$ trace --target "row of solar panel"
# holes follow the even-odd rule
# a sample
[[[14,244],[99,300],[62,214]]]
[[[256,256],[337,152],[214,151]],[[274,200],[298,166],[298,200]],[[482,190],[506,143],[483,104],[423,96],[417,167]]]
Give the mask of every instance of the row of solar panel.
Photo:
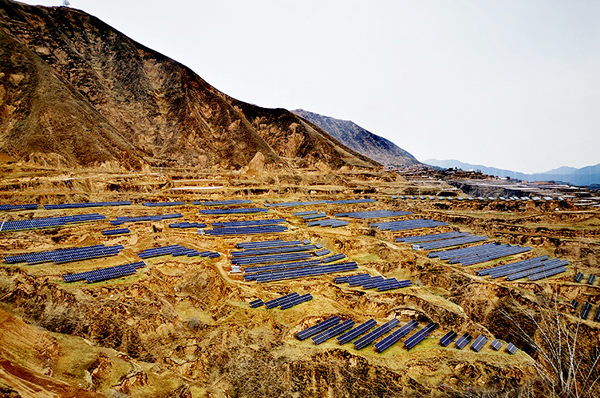
[[[279,307],[283,310],[291,308],[299,304],[312,300],[313,296],[310,294],[299,295],[298,293],[294,292],[295,293],[288,294],[269,301],[264,302],[260,299],[254,300],[249,303],[252,308],[256,308],[260,307],[264,305],[269,309]]]
[[[275,240],[261,241],[248,242],[244,242],[238,243],[236,245],[237,248],[246,250],[247,249],[267,248],[272,247],[276,247],[293,246],[303,244],[311,244],[310,240],[296,241],[284,241],[280,239]]]
[[[350,287],[360,286],[364,289],[371,289],[375,288],[380,292],[411,286],[412,282],[409,280],[398,280],[395,278],[390,278],[386,279],[381,276],[376,276],[374,277],[368,274],[356,274],[358,275],[336,277],[334,280],[335,284],[348,283]]]
[[[521,197],[514,196],[505,198],[506,197],[484,197],[480,196],[475,198],[470,196],[465,198],[463,197],[457,197],[456,200],[461,201],[467,200],[472,201],[476,199],[480,201],[484,201],[488,200],[493,201],[498,200],[505,201],[507,200],[516,201],[520,200],[525,201],[531,200],[532,201],[541,201],[542,199],[546,201],[557,200],[549,196],[543,197],[534,197],[530,198],[525,196]],[[441,196],[437,197],[433,196],[419,196],[418,199],[425,200],[427,199],[432,200],[446,200],[450,201],[455,200],[451,197],[447,197]],[[412,196],[400,196],[400,199],[407,199],[416,200],[418,197]],[[562,200],[564,198],[559,197],[558,200]]]
[[[101,281],[120,277],[130,275],[136,273],[136,269],[144,267],[146,264],[142,261],[139,262],[98,269],[91,271],[82,272],[63,275],[63,279],[68,283],[83,280],[85,280],[89,283]]]
[[[401,237],[397,237],[394,242],[398,242],[411,244],[427,242],[440,240],[461,237],[470,235],[470,233],[466,232],[453,231],[451,232],[422,235],[416,235]]]
[[[260,273],[284,270],[289,269],[300,268],[319,265],[339,260],[345,258],[345,254],[339,254],[322,259],[318,259],[303,261],[299,261],[284,263],[251,267],[244,267],[244,280],[247,281],[256,280]]]
[[[531,250],[531,247],[522,247],[518,245],[512,246],[508,244],[501,244],[496,242],[494,243],[467,247],[434,252],[428,254],[428,257],[432,258],[436,257],[442,260],[449,260],[449,263],[454,264],[470,265],[487,261],[494,259],[516,254],[523,253]]]
[[[270,207],[291,207],[304,206],[321,204],[325,204],[328,202],[324,200],[320,200],[322,201],[309,201],[305,202],[299,201],[289,202],[269,203],[265,203],[265,206]]]
[[[91,214],[86,214],[69,216],[53,217],[41,218],[25,220],[9,221],[0,224],[2,227],[1,231],[3,232],[18,231],[41,228],[56,227],[64,226],[68,224],[76,223],[89,222],[104,220],[105,216],[95,213]]]
[[[283,232],[287,230],[287,226],[275,225],[266,225],[264,226],[247,227],[227,228],[215,228],[211,230],[199,230],[203,232],[202,233],[213,236],[236,235],[261,234],[265,234],[278,233]]]
[[[373,211],[367,211],[353,212],[341,213],[335,214],[335,217],[346,217],[362,219],[383,218],[410,215],[414,213],[407,211],[401,211],[379,210],[375,210]]]
[[[263,219],[261,220],[250,220],[240,221],[220,222],[211,223],[213,228],[230,228],[239,227],[258,226],[273,225],[286,223],[286,219]]]
[[[118,229],[104,230],[103,229],[102,234],[106,236],[110,236],[124,234],[130,233],[130,230],[127,228],[122,228]]]
[[[171,228],[178,228],[182,229],[193,228],[203,228],[207,227],[207,224],[203,223],[201,223],[179,222],[181,223],[175,223],[169,224],[170,229]]]
[[[437,240],[429,242],[425,242],[413,244],[412,247],[415,250],[430,250],[473,243],[488,240],[488,236],[468,235],[459,237]]]
[[[177,206],[181,206],[185,205],[185,202],[181,201],[175,201],[173,202],[143,202],[142,204],[143,206],[152,207],[160,207]]]
[[[291,246],[271,248],[253,249],[246,250],[240,251],[232,251],[231,254],[234,258],[235,257],[256,256],[270,254],[285,253],[294,252],[311,251],[317,249],[318,247],[314,245],[297,245],[295,246]]]
[[[345,263],[339,263],[331,265],[324,265],[295,269],[261,273],[255,280],[259,283],[276,281],[306,277],[322,275],[326,274],[350,271],[358,269],[356,262],[347,262]]]
[[[324,212],[319,212],[313,211],[315,212],[301,212],[304,214],[300,215],[296,214],[298,213],[294,213],[294,215],[297,215],[305,221],[312,220],[314,220],[327,217],[327,214]]]
[[[266,255],[251,257],[245,257],[231,258],[231,264],[242,265],[265,264],[270,263],[290,261],[294,261],[311,258],[313,257],[311,253],[305,252],[292,252],[294,253]]]
[[[4,261],[9,264],[25,262],[30,265],[52,261],[56,263],[56,264],[102,257],[117,255],[119,251],[125,248],[121,245],[108,246],[102,245],[93,245],[95,246],[78,247],[74,248],[60,249],[51,251],[37,252],[13,256],[8,256],[4,257]]]
[[[120,225],[126,223],[138,222],[147,221],[161,221],[166,219],[183,218],[182,214],[178,213],[172,214],[154,215],[150,216],[128,217],[127,216],[121,217],[117,217],[115,220],[109,222],[113,225]]]
[[[187,248],[181,245],[170,245],[168,246],[158,247],[145,250],[137,254],[139,258],[147,258],[165,255],[171,255],[175,257],[183,256],[192,257],[200,256],[203,257],[216,258],[221,256],[218,252],[204,251],[199,252],[196,250]]]
[[[265,208],[259,208],[254,207],[250,208],[236,208],[230,209],[232,208],[218,209],[211,209],[199,210],[199,214],[210,215],[223,215],[238,214],[255,213],[266,212],[269,210]]]
[[[489,275],[491,278],[506,277],[506,280],[511,281],[523,278],[528,277],[530,281],[534,281],[556,275],[567,271],[566,267],[570,262],[556,258],[548,260],[548,256],[541,256],[531,259],[523,260],[518,262],[506,264],[478,271],[477,274],[481,276]]]
[[[209,201],[192,201],[191,203],[195,205],[214,206],[225,206],[229,205],[248,204],[252,203],[252,201],[250,200],[235,199],[231,200]]]
[[[594,281],[595,281],[596,277],[594,274],[590,274],[587,279],[587,284],[592,285],[593,285]],[[574,278],[577,283],[580,283],[584,276],[584,274],[580,272],[578,272]]]
[[[121,206],[130,205],[133,203],[129,201],[114,201],[112,202],[98,202],[78,203],[56,204],[50,204],[42,206],[47,210],[62,209],[83,208],[96,207],[117,206]]]
[[[327,219],[323,220],[319,220],[315,221],[307,222],[307,226],[312,227],[312,226],[327,227],[335,228],[344,226],[349,225],[349,222],[343,220],[331,219]]]
[[[433,220],[425,219],[411,219],[413,220],[394,221],[386,222],[382,222],[370,224],[370,227],[379,229],[383,231],[385,230],[390,231],[397,231],[413,229],[427,228],[431,228],[441,226],[445,226],[450,225],[446,222],[441,222]]]
[[[592,304],[588,302],[587,302],[583,305],[581,313],[580,312],[579,317],[582,319],[587,320],[592,308]],[[600,322],[600,306],[598,306],[595,315],[593,319],[596,322]],[[579,304],[576,300],[572,300],[572,305],[575,310]]]
[[[34,210],[38,208],[38,204],[22,204],[16,205],[4,204],[0,204],[0,211],[5,211],[26,210]]]
[[[458,336],[456,332],[450,331],[441,338],[439,339],[440,343],[443,347],[447,347],[450,343],[456,340],[455,347],[460,350],[462,349],[473,340],[472,336],[467,332],[463,334],[460,338],[456,339]],[[472,342],[471,347],[474,351],[479,352],[488,340],[489,339],[481,334]],[[518,349],[514,344],[510,343],[506,346],[506,351],[511,355],[515,353]],[[494,339],[491,344],[492,348],[497,351],[502,347],[502,343],[498,340]]]

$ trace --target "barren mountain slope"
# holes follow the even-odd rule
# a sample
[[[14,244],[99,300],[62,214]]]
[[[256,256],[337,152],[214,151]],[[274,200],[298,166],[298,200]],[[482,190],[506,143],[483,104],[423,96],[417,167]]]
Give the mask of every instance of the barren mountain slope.
[[[230,99],[211,86],[188,68],[131,40],[96,18],[79,11],[64,7],[56,8],[32,7],[5,0],[0,0],[0,94],[0,150],[20,159],[44,156],[35,153],[60,154],[67,163],[74,165],[91,165],[114,161],[126,167],[148,165],[236,168],[245,166],[260,151],[268,164],[281,165],[301,163],[305,154],[311,153],[304,163],[311,165],[321,162],[333,168],[348,164],[375,168],[376,163],[340,145],[319,129],[307,125],[288,111],[264,109]],[[240,107],[262,115],[261,122],[251,121],[240,112]],[[296,145],[281,145],[295,139]],[[276,135],[264,133],[278,131]]]
[[[291,111],[295,114],[307,120],[325,131],[337,140],[356,151],[382,164],[391,165],[408,165],[419,164],[419,161],[412,155],[392,142],[384,138],[370,132],[351,121],[342,120],[299,109]]]

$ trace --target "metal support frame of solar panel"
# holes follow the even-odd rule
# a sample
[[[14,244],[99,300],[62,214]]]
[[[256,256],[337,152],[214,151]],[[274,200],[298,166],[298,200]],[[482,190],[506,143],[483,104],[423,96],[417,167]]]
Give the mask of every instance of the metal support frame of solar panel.
[[[322,204],[326,204],[326,200],[321,200],[319,201],[309,201],[305,202],[299,201],[289,202],[285,202],[273,203],[265,204],[265,206],[272,207],[293,207],[304,206]]]
[[[290,246],[270,248],[252,249],[241,251],[232,251],[231,255],[236,258],[242,258],[245,256],[254,256],[271,254],[288,253],[296,252],[311,251],[316,250],[316,246],[312,245],[299,245],[295,246]]]
[[[478,353],[488,340],[483,334],[480,334],[473,342],[471,345],[471,349],[472,349]]]
[[[378,338],[382,336],[400,324],[397,318],[393,318],[393,319],[382,325],[353,342],[354,348],[359,350],[366,347],[372,343]]]
[[[6,211],[27,210],[33,210],[38,209],[38,205],[36,204],[26,204],[16,205],[4,204],[0,204],[0,211]]]
[[[437,257],[441,260],[448,260],[452,258],[456,258],[477,251],[482,251],[487,248],[491,248],[496,247],[500,245],[499,243],[489,243],[481,245],[459,248],[432,252],[427,255],[429,258],[433,258]]]
[[[199,210],[199,214],[210,215],[225,215],[236,214],[257,213],[268,212],[268,208],[259,208],[254,207],[250,208],[218,209],[209,209]]]
[[[510,281],[522,278],[524,277],[533,276],[543,272],[547,272],[548,273],[557,268],[563,267],[569,263],[566,260],[552,259],[551,260],[543,261],[538,266],[533,268],[529,268],[516,272],[507,275],[506,280]]]
[[[404,345],[408,351],[413,348],[418,344],[424,340],[430,334],[439,327],[439,324],[431,322],[414,334],[405,341]]]
[[[103,235],[110,236],[115,235],[131,233],[129,232],[131,231],[127,228],[122,228],[118,229],[104,230],[102,232]]]
[[[322,275],[332,273],[352,271],[358,269],[356,262],[349,262],[347,263],[342,263],[331,265],[324,265],[290,270],[278,271],[267,273],[262,273],[255,279],[259,283],[270,282],[289,279]]]
[[[338,213],[333,216],[338,217],[347,217],[361,219],[366,219],[381,218],[403,216],[407,215],[411,215],[414,213],[407,211],[402,211],[380,210],[374,210],[372,211],[362,211],[356,212]]]
[[[586,302],[583,306],[580,314],[580,318],[586,321],[592,308],[592,304],[591,304],[588,302]]]
[[[349,222],[343,220],[331,219],[326,219],[324,220],[312,221],[307,223],[307,226],[311,227],[313,226],[328,227],[335,228],[344,226],[349,225]]]
[[[353,327],[355,323],[352,319],[348,319],[312,337],[313,343],[319,345],[332,338],[339,335],[344,332]]]
[[[337,315],[320,322],[313,326],[296,333],[296,338],[302,341],[333,326],[334,326],[341,322],[341,320]]]
[[[475,253],[471,255],[462,257],[455,259],[451,260],[450,263],[459,263],[463,266],[468,266],[485,262],[509,256],[520,254],[531,251],[530,247],[511,246],[512,247],[489,252],[482,254]]]
[[[450,224],[446,222],[441,222],[433,220],[423,219],[416,219],[414,220],[407,220],[399,221],[385,222],[370,224],[370,227],[375,227],[383,231],[397,231],[414,229],[427,228],[431,228],[441,226],[446,226]]]
[[[574,279],[576,281],[574,282],[580,283],[584,276],[584,274],[580,272],[577,272],[577,273]]]
[[[234,199],[232,200],[210,201],[192,201],[191,203],[194,205],[215,206],[237,205],[238,204],[249,204],[253,202],[250,200]]]
[[[346,332],[336,338],[339,344],[345,344],[362,335],[377,325],[377,322],[373,319],[369,319],[369,320]]]
[[[444,335],[439,341],[442,346],[445,347],[446,347],[458,337],[457,333],[453,331],[450,331]]]
[[[506,348],[506,350],[509,354],[513,355],[518,349],[513,343],[509,343]]]
[[[528,268],[520,268],[523,267],[529,267],[533,268],[542,262],[548,259],[548,255],[544,255],[533,258],[505,264],[477,271],[477,276],[483,276],[488,275],[493,278],[500,277],[508,275],[514,271],[512,270],[523,270]]]
[[[465,347],[472,339],[472,336],[468,333],[464,333],[461,337],[456,340],[455,345],[457,349],[461,349]]]
[[[289,269],[300,268],[319,265],[321,264],[319,260],[310,260],[306,261],[302,261],[270,265],[251,267],[244,268],[244,280],[249,281],[256,280],[259,274],[267,272],[277,271]]]
[[[430,250],[447,247],[460,245],[473,243],[490,239],[486,236],[471,235],[467,236],[447,239],[438,240],[429,242],[418,243],[413,245],[413,248],[417,248],[421,250]]]
[[[451,232],[422,235],[414,235],[403,237],[399,237],[395,238],[395,242],[401,243],[405,243],[409,244],[426,242],[447,239],[468,236],[472,234],[465,232],[453,231]]]
[[[418,322],[414,320],[411,320],[400,328],[384,338],[379,342],[375,344],[375,349],[380,353],[381,353],[390,347],[413,330],[417,325],[418,327]],[[387,328],[390,330],[396,326],[392,326]],[[370,333],[374,334],[378,331],[376,330]],[[364,346],[364,341],[359,344]],[[388,324],[394,321],[396,318],[391,321]],[[355,344],[359,343],[359,339]],[[396,320],[398,325],[399,321]],[[379,335],[383,335],[385,332],[384,333]]]
[[[163,207],[176,206],[180,206],[185,205],[185,202],[181,201],[175,201],[173,202],[143,202],[142,204],[143,206],[152,207]]]

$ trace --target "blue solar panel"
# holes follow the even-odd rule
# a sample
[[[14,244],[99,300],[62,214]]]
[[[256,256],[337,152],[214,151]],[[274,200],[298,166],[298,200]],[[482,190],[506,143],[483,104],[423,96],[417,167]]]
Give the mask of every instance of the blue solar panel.
[[[584,274],[580,272],[578,272],[575,277],[575,279],[574,277],[575,282],[580,283],[584,276]]]
[[[404,230],[426,228],[431,228],[439,226],[443,226],[450,225],[446,222],[441,222],[433,220],[421,219],[416,219],[414,220],[392,221],[388,222],[384,222],[369,224],[373,228],[377,228],[381,230],[397,231]]]
[[[414,214],[412,212],[402,211],[377,210],[376,210],[372,211],[367,211],[353,212],[341,213],[335,214],[335,217],[346,217],[362,219],[382,218],[393,217],[408,215]]]
[[[329,329],[324,331],[317,335],[312,338],[313,342],[318,345],[342,333],[351,328],[356,323],[351,319],[349,319]]]
[[[377,325],[377,323],[373,318],[367,321],[347,332],[337,337],[339,344],[345,344],[360,336],[368,331]]]
[[[290,246],[270,248],[256,249],[250,250],[236,251],[232,251],[231,254],[234,257],[241,258],[245,256],[253,256],[270,254],[287,253],[309,251],[315,250],[317,246],[311,245],[300,245],[296,246]]]
[[[323,201],[311,201],[303,202],[299,201],[291,202],[284,202],[265,204],[265,206],[274,207],[291,207],[304,206],[320,204],[326,204],[326,201],[322,200]]]
[[[377,201],[374,199],[350,199],[348,200],[327,200],[326,203],[329,204],[351,204],[368,203],[372,203]]]
[[[341,320],[338,316],[334,316],[324,321],[320,322],[313,326],[296,333],[296,337],[300,340],[304,340],[333,326],[338,324]]]
[[[185,205],[185,202],[181,201],[176,201],[172,202],[147,202],[141,203],[144,205],[142,206],[153,207],[161,207],[176,206],[180,206]]]
[[[473,341],[470,348],[477,352],[479,352],[488,340],[486,337],[481,334]]]
[[[437,323],[431,322],[404,342],[405,347],[409,350],[413,348],[422,341],[430,334],[440,326]]]
[[[502,343],[498,340],[496,339],[491,343],[491,347],[496,351],[497,351],[502,347]]]
[[[580,314],[580,318],[586,321],[592,308],[592,305],[588,302],[586,302],[583,306]]]
[[[252,201],[250,200],[245,200],[235,199],[233,200],[209,201],[194,201],[191,203],[195,205],[214,206],[225,206],[229,205],[246,204],[252,203]]]
[[[105,216],[95,213],[91,214],[87,214],[70,216],[55,217],[39,218],[26,220],[6,221],[0,224],[2,228],[0,232],[7,232],[41,228],[57,227],[64,226],[68,224],[90,222],[104,220]]]
[[[263,299],[255,299],[257,300],[250,301],[249,304],[251,308],[257,308],[265,304],[264,303],[262,300]]]
[[[63,275],[63,279],[68,283],[82,280],[86,280],[88,283],[97,282],[129,275],[136,273],[136,269],[144,267],[145,263],[141,261],[133,263],[110,267],[78,273]]]
[[[399,321],[395,318],[394,318],[383,325],[368,333],[364,336],[360,338],[353,343],[356,349],[360,349],[364,348],[369,345],[375,340],[391,330],[399,324]]]
[[[129,217],[117,217],[117,219],[109,222],[113,225],[120,225],[124,223],[136,222],[149,221],[161,221],[167,219],[179,218],[184,217],[179,213],[175,213],[173,214],[153,215],[149,216]]]
[[[244,242],[236,244],[236,247],[245,250],[255,249],[262,248],[278,247],[291,246],[296,246],[302,244],[310,244],[310,241],[307,242],[309,243],[298,241],[269,240],[271,241]]]
[[[410,243],[408,244],[440,240],[466,236],[471,234],[467,232],[462,232],[454,231],[452,232],[442,233],[423,235],[417,235],[402,237],[395,238],[395,242]]]
[[[346,257],[344,254],[340,253],[341,254],[337,254],[330,256],[321,258],[321,261],[324,263],[329,263],[340,260],[346,258]]]
[[[325,265],[295,269],[271,272],[269,273],[262,273],[257,276],[256,281],[260,283],[277,281],[282,280],[300,278],[305,277],[322,275],[332,273],[345,272],[358,269],[356,262],[349,262],[347,263],[339,263],[332,265]]]
[[[414,320],[411,320],[400,328],[387,336],[379,342],[375,344],[375,349],[381,353],[390,347],[413,330],[418,324],[418,322]],[[393,321],[396,320],[393,326],[387,326],[386,330],[379,335],[382,335],[400,323],[394,318],[392,321],[388,322],[388,324]],[[377,329],[371,333],[371,334],[375,334],[377,331]],[[387,324],[382,326],[382,328],[387,325]],[[354,344],[356,345],[359,341]],[[365,338],[369,337],[367,335]],[[374,337],[376,338],[380,336]],[[364,346],[364,342],[362,345]]]
[[[299,304],[305,302],[309,301],[313,299],[313,296],[310,294],[304,294],[281,303],[279,307],[283,310],[290,308]]]
[[[510,343],[509,343],[506,348],[506,349],[509,354],[513,355],[518,349],[514,344]]]
[[[199,214],[210,215],[223,215],[238,214],[257,213],[268,212],[268,209],[264,208],[257,208],[253,207],[251,208],[237,208],[211,209],[199,210]]]
[[[344,226],[349,225],[349,222],[343,220],[331,219],[323,219],[325,220],[320,220],[307,222],[307,226],[311,227],[313,226],[328,227],[335,228]]]
[[[85,208],[95,207],[116,206],[120,206],[131,205],[131,201],[117,201],[115,202],[100,202],[80,203],[58,204],[53,204],[43,205],[46,210],[62,209]]]
[[[103,235],[108,235],[106,236],[125,234],[130,233],[130,230],[127,228],[123,228],[119,229],[105,230],[102,231]]]
[[[461,349],[465,346],[472,340],[472,336],[468,333],[464,333],[455,343],[457,349]]]
[[[0,211],[5,211],[26,210],[34,210],[38,208],[38,204],[26,204],[16,205],[4,204],[0,204]]]
[[[266,308],[271,309],[280,306],[282,302],[289,300],[293,298],[299,297],[299,293],[294,292],[287,295],[281,296],[275,299],[271,300],[268,301],[264,303],[266,307]]]
[[[300,268],[310,266],[320,265],[321,264],[319,260],[310,260],[306,261],[301,261],[285,263],[275,264],[260,266],[248,267],[244,267],[244,280],[255,280],[259,273],[266,272],[288,269],[295,268]]]
[[[73,261],[77,261],[95,258],[99,258],[118,254],[119,250],[123,250],[123,246],[119,245],[113,246],[95,245],[91,246],[65,249],[61,249],[50,251],[31,253],[14,256],[5,256],[4,259],[6,263],[13,263],[26,262],[30,265],[52,261],[56,263],[64,263]]]
[[[223,228],[215,228],[211,230],[206,230],[203,232],[207,235],[216,236],[239,235],[260,234],[267,234],[284,232],[288,229],[286,226],[276,225],[267,225],[263,226],[247,227]]]

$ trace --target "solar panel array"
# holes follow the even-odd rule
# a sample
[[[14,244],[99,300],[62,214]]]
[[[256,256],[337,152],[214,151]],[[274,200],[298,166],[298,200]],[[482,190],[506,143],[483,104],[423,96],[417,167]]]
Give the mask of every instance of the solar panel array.
[[[372,343],[375,340],[391,330],[401,323],[395,317],[393,319],[384,324],[380,326],[374,330],[361,337],[354,342],[353,343],[356,349],[361,349],[366,347]]]
[[[125,216],[121,217],[117,217],[115,220],[109,222],[113,225],[120,225],[126,223],[140,222],[147,221],[161,221],[167,219],[180,218],[184,217],[179,213],[175,213],[173,214],[154,215],[148,216],[131,217]]]
[[[97,282],[126,276],[136,273],[138,268],[145,267],[146,264],[142,261],[133,263],[103,268],[91,271],[63,275],[63,279],[68,283],[83,280],[89,283]]]
[[[306,339],[331,327],[332,326],[336,325],[342,321],[337,315],[332,317],[320,322],[313,326],[296,333],[296,337],[301,341]]]
[[[309,294],[301,295],[295,292],[279,297],[275,299],[264,302],[265,307],[268,309],[279,307],[283,310],[291,308],[294,306],[313,299],[312,295]],[[250,303],[252,308],[256,308],[262,305],[262,299],[260,303],[256,300]]]
[[[412,248],[419,250],[430,250],[473,243],[488,240],[488,236],[468,235],[467,236],[438,240],[429,242],[425,242],[413,244]]]
[[[313,220],[321,218],[326,218],[327,216],[325,212],[321,212],[311,211],[312,212],[308,212],[292,213],[297,216],[298,216],[304,220],[305,221],[309,220]]]
[[[281,262],[302,260],[313,257],[311,253],[303,252],[294,252],[296,253],[291,253],[268,255],[263,255],[248,257],[232,258],[230,263],[243,266],[245,265],[262,264]]]
[[[169,227],[172,228],[186,229],[189,228],[203,228],[207,227],[207,224],[203,223],[182,222],[178,223],[173,223],[169,224]]]
[[[530,251],[532,248],[516,245],[512,246],[508,244],[492,243],[480,245],[442,251],[431,252],[427,256],[431,258],[437,257],[441,260],[449,260],[450,264],[460,263],[462,265],[471,265],[487,261],[498,258]]]
[[[253,249],[262,248],[277,247],[294,246],[299,245],[303,243],[306,244],[310,244],[310,241],[303,242],[299,241],[284,241],[280,239],[275,240],[262,241],[248,242],[242,242],[236,244],[236,248],[244,249]]]
[[[261,226],[240,227],[222,228],[214,228],[211,230],[204,230],[204,234],[214,236],[237,235],[264,234],[268,234],[284,232],[288,229],[286,226],[278,225],[263,225]]]
[[[461,337],[456,340],[455,345],[457,349],[461,349],[465,347],[472,339],[472,336],[468,333],[464,333]]]
[[[409,280],[398,280],[394,278],[385,279],[381,276],[377,276],[373,277],[368,274],[357,274],[357,275],[337,277],[334,281],[336,283],[347,283],[351,286],[360,286],[364,289],[369,289],[376,288],[379,292],[411,286],[412,282]]]
[[[337,337],[338,344],[345,344],[362,335],[377,325],[377,323],[373,318],[367,321],[348,331]]]
[[[296,245],[292,246],[275,247],[265,248],[250,249],[239,251],[232,251],[231,253],[232,257],[239,257],[258,256],[270,254],[278,254],[295,252],[312,251],[316,249],[316,245]]]
[[[194,257],[199,256],[203,257],[216,258],[221,256],[218,252],[205,251],[199,252],[194,249],[190,249],[180,245],[168,245],[170,246],[165,246],[148,249],[138,253],[138,257],[143,258],[148,258],[165,255],[171,255],[175,257],[185,256],[190,257]]]
[[[118,229],[104,230],[103,229],[102,234],[106,236],[110,236],[124,234],[130,233],[130,230],[127,228],[122,228]]]
[[[359,268],[355,262],[347,262],[345,263],[338,263],[331,265],[320,265],[287,270],[276,271],[260,273],[256,278],[256,281],[260,283],[268,282],[291,279],[335,273],[351,271]]]
[[[509,354],[513,355],[518,349],[514,344],[510,343],[509,343],[506,348],[506,349]]]
[[[478,271],[477,274],[480,276],[488,275],[492,278],[504,277],[510,281],[522,278],[527,277],[532,281],[555,275],[567,271],[565,266],[569,264],[567,260],[551,259],[544,255],[534,258],[498,266]]]
[[[435,234],[421,235],[417,235],[402,237],[395,238],[395,242],[409,243],[409,244],[426,242],[459,237],[471,235],[467,232],[463,232],[453,231],[454,232],[439,233]]]
[[[307,222],[307,226],[312,227],[312,226],[327,227],[335,228],[344,226],[349,225],[349,222],[332,218],[327,218],[329,219],[319,220]]]
[[[418,322],[414,320],[411,320],[400,328],[387,336],[379,342],[375,344],[375,349],[381,353],[390,347],[413,330],[418,324]],[[393,320],[382,326],[383,327],[394,322],[394,326],[386,326],[390,331],[396,325],[400,323],[394,318]],[[375,334],[378,329],[370,333]]]
[[[152,207],[163,207],[176,206],[180,206],[185,205],[185,202],[181,201],[176,201],[172,202],[142,202],[143,206]]]
[[[332,327],[322,332],[317,335],[312,337],[312,341],[317,345],[322,343],[334,337],[339,335],[344,332],[353,327],[355,323],[352,319],[349,319]]]
[[[498,340],[496,339],[495,338],[491,344],[491,346],[494,350],[498,351],[502,346],[502,343]]]
[[[425,219],[413,219],[411,220],[394,221],[374,223],[370,224],[370,228],[371,227],[377,228],[383,231],[397,231],[414,229],[427,228],[431,228],[441,226],[445,226],[450,225],[446,222],[441,222],[433,220]]]
[[[254,300],[249,302],[250,307],[252,308],[256,308],[260,307],[265,304],[264,303],[263,300],[259,298],[259,299]]]
[[[477,352],[479,352],[488,340],[486,337],[481,334],[473,341],[470,348]]]
[[[0,211],[4,211],[25,210],[34,210],[38,208],[38,204],[24,204],[16,205],[4,204],[0,204]]]
[[[95,246],[78,247],[74,248],[62,249],[11,256],[5,256],[4,260],[7,264],[11,264],[23,262],[27,262],[28,265],[42,263],[51,261],[57,264],[110,256],[119,254],[119,251],[125,248],[121,245],[108,246],[102,245],[93,245]]]
[[[339,254],[337,254],[321,258],[322,263],[329,263],[333,262],[346,258],[345,254],[341,253]]]
[[[440,339],[440,344],[444,347],[446,347],[458,337],[457,333],[453,331],[450,331],[441,338]]]
[[[213,209],[209,209],[199,210],[199,214],[210,215],[223,215],[240,214],[255,213],[268,212],[268,209],[262,208],[250,207],[252,208],[231,208]]]
[[[413,348],[422,341],[430,334],[440,326],[437,323],[431,322],[405,341],[404,344],[407,350],[409,350]]]
[[[353,212],[341,213],[335,214],[335,217],[346,217],[362,219],[383,218],[401,216],[414,214],[412,212],[404,211],[377,210],[372,211],[365,211]]]
[[[208,201],[192,201],[191,203],[195,205],[214,206],[225,206],[229,205],[248,204],[252,203],[252,201],[250,200],[233,199],[233,200]]]
[[[57,227],[64,226],[68,224],[99,221],[104,219],[107,217],[96,213],[86,214],[69,216],[53,217],[40,218],[25,220],[7,221],[0,225],[2,225],[2,232],[6,232],[27,230],[41,228]]]
[[[328,203],[324,200],[320,200],[322,201],[309,201],[305,202],[299,201],[288,202],[270,203],[266,203],[265,206],[270,207],[293,207],[304,206],[321,204],[325,204]]]
[[[326,203],[329,204],[351,204],[368,203],[372,203],[377,201],[374,199],[351,199],[349,200],[327,200]]]
[[[131,205],[133,203],[130,201],[115,201],[111,202],[99,202],[79,203],[57,204],[52,204],[44,205],[45,210],[64,209],[81,208],[96,207],[119,206]]]

